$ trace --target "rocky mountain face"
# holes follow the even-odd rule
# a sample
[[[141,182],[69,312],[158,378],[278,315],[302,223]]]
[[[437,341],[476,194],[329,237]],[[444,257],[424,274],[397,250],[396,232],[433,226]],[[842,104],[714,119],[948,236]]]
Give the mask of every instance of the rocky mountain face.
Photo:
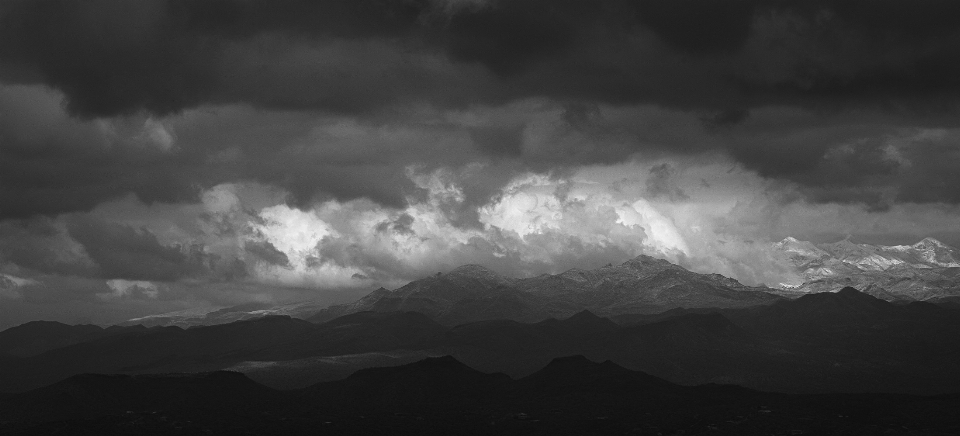
[[[585,309],[604,317],[627,313],[655,313],[679,307],[690,308],[712,307],[721,308],[745,307],[772,303],[781,299],[771,288],[746,286],[732,279],[716,274],[698,274],[664,260],[642,255],[619,265],[609,265],[593,270],[572,269],[557,275],[546,274],[523,279],[507,278],[479,265],[461,266],[448,273],[416,280],[394,291],[379,289],[354,303],[334,306],[320,311],[308,320],[321,322],[358,311],[412,311],[422,313],[444,324],[453,325],[476,321],[502,319],[525,322],[534,322],[550,318],[565,318]]]
[[[960,295],[960,251],[932,238],[926,238],[916,244],[889,246],[854,243],[847,239],[833,243],[816,244],[789,237],[776,244],[777,248],[786,253],[804,282],[794,289],[807,293],[835,291],[846,286],[856,287],[866,293],[887,300],[936,300]]]

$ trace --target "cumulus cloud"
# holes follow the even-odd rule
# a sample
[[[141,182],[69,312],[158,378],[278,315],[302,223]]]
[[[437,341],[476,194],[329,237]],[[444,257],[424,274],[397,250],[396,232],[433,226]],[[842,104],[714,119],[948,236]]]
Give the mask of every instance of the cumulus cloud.
[[[323,201],[303,210],[281,203],[221,221],[229,230],[216,230],[222,234],[236,235],[242,242],[230,246],[236,259],[247,259],[248,280],[291,286],[340,287],[398,286],[410,280],[468,263],[482,263],[514,277],[620,261],[644,253],[666,258],[699,271],[725,273],[749,283],[771,282],[788,271],[773,251],[767,249],[769,237],[752,241],[747,233],[756,230],[729,220],[744,212],[744,201],[760,202],[769,209],[779,200],[764,193],[770,184],[746,171],[728,172],[726,166],[683,163],[688,169],[674,171],[675,189],[697,193],[681,196],[649,195],[660,187],[665,168],[674,168],[670,163],[634,163],[611,167],[592,167],[561,176],[532,173],[517,177],[475,210],[478,226],[460,226],[458,216],[466,199],[460,181],[484,170],[479,166],[427,170],[415,167],[408,168],[409,179],[424,192],[403,208],[390,208],[367,200]],[[219,186],[206,193],[208,207],[224,216],[245,209],[234,194],[223,195],[236,187]],[[703,189],[704,180],[711,179],[713,189]],[[265,257],[286,260],[268,262]]]
[[[133,281],[121,279],[114,279],[106,281],[107,287],[112,291],[108,293],[99,293],[95,295],[102,300],[109,300],[123,298],[145,298],[156,299],[160,293],[160,289],[155,283],[148,281]]]

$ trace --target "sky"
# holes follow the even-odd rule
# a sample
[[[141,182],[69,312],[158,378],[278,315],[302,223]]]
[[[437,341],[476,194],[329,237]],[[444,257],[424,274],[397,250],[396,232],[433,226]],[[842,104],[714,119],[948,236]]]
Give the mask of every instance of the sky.
[[[274,304],[303,300],[348,301],[381,285],[390,288],[467,263],[482,264],[506,276],[521,277],[620,263],[641,253],[664,258],[694,271],[724,274],[751,285],[780,283],[797,278],[771,244],[788,236],[816,242],[912,243],[929,236],[960,247],[960,3],[950,0],[300,0],[88,0],[0,0],[0,328],[36,319],[105,324],[170,311],[256,302]]]

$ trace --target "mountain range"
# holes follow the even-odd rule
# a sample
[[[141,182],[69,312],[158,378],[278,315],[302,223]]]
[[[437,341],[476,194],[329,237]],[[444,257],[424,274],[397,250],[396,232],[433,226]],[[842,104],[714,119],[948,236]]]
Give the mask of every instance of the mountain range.
[[[393,367],[363,369],[341,380],[314,384],[301,389],[282,391],[267,388],[238,373],[221,371],[200,374],[126,375],[77,375],[50,386],[0,398],[0,433],[7,435],[71,434],[248,434],[271,435],[312,434],[398,434],[402,435],[481,434],[626,434],[649,435],[680,434],[796,435],[807,434],[896,434],[929,435],[956,434],[960,427],[960,395],[928,396],[852,394],[784,395],[722,385],[681,386],[642,372],[630,370],[608,360],[599,363],[580,354],[553,359],[526,377],[515,379],[500,373],[483,373],[447,355]]]
[[[569,317],[530,322],[503,319],[475,321],[452,326],[443,324],[425,314],[411,311],[362,311],[315,323],[280,315],[218,325],[194,327],[111,327],[51,325],[39,322],[26,324],[0,333],[0,392],[19,392],[38,388],[83,373],[120,374],[144,374],[230,370],[243,372],[256,381],[278,388],[301,388],[311,383],[339,380],[362,368],[405,364],[428,357],[450,355],[483,372],[501,372],[515,378],[527,376],[557,357],[579,354],[600,361],[606,360],[680,384],[724,383],[771,391],[802,393],[858,392],[890,392],[918,394],[960,393],[960,308],[947,304],[888,302],[847,287],[840,292],[813,294],[752,307],[676,309],[660,314],[623,314],[612,320],[584,310]],[[44,347],[24,348],[23,344],[34,342]]]
[[[877,246],[844,241],[820,245],[788,238],[776,245],[790,258],[805,282],[787,289],[747,286],[721,275],[696,273],[661,259],[642,255],[618,265],[524,278],[507,278],[479,265],[464,265],[449,272],[416,280],[395,290],[379,289],[349,303],[330,306],[309,302],[281,306],[255,305],[150,317],[111,327],[38,321],[0,331],[0,411],[0,429],[6,434],[41,434],[56,431],[57,422],[107,435],[115,425],[147,426],[163,434],[174,419],[184,428],[197,425],[227,429],[261,428],[283,417],[288,426],[347,422],[344,433],[362,429],[380,433],[397,426],[416,434],[430,434],[415,419],[432,415],[450,431],[504,424],[521,434],[532,421],[562,423],[550,428],[561,435],[568,425],[590,432],[579,423],[566,422],[560,416],[616,417],[615,422],[637,424],[609,398],[636,403],[654,392],[649,408],[722,398],[741,406],[723,422],[742,422],[758,405],[785,401],[806,417],[816,401],[848,403],[852,392],[889,414],[955,405],[960,386],[960,305],[956,304],[959,251],[929,238],[910,246]],[[711,414],[715,406],[694,406],[687,420]],[[358,422],[356,416],[376,413],[382,423]],[[941,395],[937,397],[879,397],[866,394]],[[751,389],[820,397],[801,397],[759,393]],[[677,420],[654,428],[682,428]],[[805,428],[796,414],[789,425]],[[701,423],[700,433],[720,424]],[[176,400],[178,391],[195,400]],[[472,413],[466,422],[450,418]]]
[[[526,278],[505,277],[480,265],[464,265],[449,272],[415,280],[395,290],[380,288],[365,295],[357,294],[356,301],[331,305],[331,299],[284,304],[252,303],[229,307],[198,309],[154,315],[129,320],[120,325],[169,326],[185,327],[220,324],[275,315],[284,315],[320,322],[348,314],[366,311],[413,311],[422,313],[447,326],[482,320],[507,319],[524,322],[566,317],[583,310],[610,317],[632,314],[653,314],[679,308],[733,308],[772,303],[784,298],[794,298],[811,293],[834,292],[849,286],[888,301],[960,301],[960,251],[929,237],[913,245],[887,246],[855,243],[847,239],[832,243],[813,243],[789,237],[774,245],[788,259],[801,281],[771,287],[746,285],[718,274],[698,274],[664,260],[642,255],[618,265],[611,264],[594,270],[572,269],[559,274],[547,274]],[[350,299],[350,293],[341,293],[336,300]]]
[[[365,311],[413,311],[422,313],[446,325],[454,325],[483,320],[505,319],[524,322],[533,322],[551,318],[564,318],[586,309],[603,317],[629,313],[656,313],[675,308],[731,308],[770,304],[782,299],[776,289],[746,286],[735,280],[716,274],[698,274],[664,260],[641,255],[620,265],[609,265],[593,270],[572,269],[556,275],[545,274],[529,278],[512,278],[504,277],[480,265],[465,265],[443,274],[416,280],[393,291],[381,288],[351,304],[335,305],[320,311],[308,319],[317,323],[350,313]]]
[[[960,296],[960,250],[946,245],[932,238],[926,238],[913,245],[898,245],[890,246],[855,243],[847,239],[832,243],[817,244],[788,237],[775,245],[789,257],[803,283],[785,287],[805,293],[834,291],[846,286],[853,286],[879,298],[890,300],[934,300]]]

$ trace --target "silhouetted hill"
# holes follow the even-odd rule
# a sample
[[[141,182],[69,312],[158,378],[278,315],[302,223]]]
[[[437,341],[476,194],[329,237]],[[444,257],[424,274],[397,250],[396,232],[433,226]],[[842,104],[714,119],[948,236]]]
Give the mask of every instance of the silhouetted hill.
[[[7,363],[0,372],[17,375],[0,379],[0,391],[18,391],[33,388],[58,381],[70,376],[83,373],[119,373],[205,371],[219,369],[241,360],[245,355],[275,344],[278,339],[292,336],[317,327],[312,323],[283,316],[277,316],[213,326],[192,328],[186,330],[176,327],[160,327],[148,329],[143,333],[134,335],[114,335],[51,350],[41,354]]]
[[[796,374],[778,379],[777,384],[790,379],[807,378],[809,387],[822,386],[819,391],[949,392],[960,389],[960,377],[954,375],[960,368],[960,316],[936,305],[921,303],[893,304],[849,288],[836,293],[814,294],[764,307],[725,311],[725,315],[763,342],[767,355],[776,356],[776,349],[784,356],[792,355],[793,372],[787,362],[778,369],[767,369],[770,374]],[[775,389],[787,389],[783,384]]]
[[[186,330],[176,327],[160,327],[147,329],[140,335],[116,335],[56,349],[25,359],[8,358],[0,360],[0,372],[16,376],[0,378],[0,391],[21,391],[56,382],[72,375],[91,372],[106,373],[142,373],[196,371],[207,371],[226,368],[250,360],[286,360],[317,356],[327,356],[406,349],[427,349],[433,347],[446,334],[447,328],[416,312],[392,313],[365,312],[349,315],[320,325],[284,316],[266,317],[220,325],[195,327]]]
[[[654,316],[642,315],[638,323],[620,326],[589,311],[533,323],[504,320],[477,321],[448,328],[420,312],[358,312],[319,324],[285,317],[271,317],[215,326],[184,329],[172,327],[144,329],[141,333],[105,337],[60,348],[26,358],[0,357],[0,391],[21,391],[53,383],[73,375],[90,372],[137,374],[141,373],[209,371],[228,368],[245,370],[259,381],[289,388],[344,378],[353,371],[371,366],[398,365],[431,356],[450,355],[481,372],[501,372],[516,378],[532,375],[559,356],[582,355],[593,361],[606,361],[684,385],[719,383],[786,392],[892,392],[929,394],[960,391],[960,319],[955,311],[921,301],[896,305],[848,288],[840,292],[805,296],[796,300],[746,308],[677,309]]]
[[[210,434],[215,435],[398,434],[402,435],[507,434],[582,435],[628,434],[649,435],[680,434],[794,435],[807,434],[956,434],[960,427],[960,395],[921,397],[902,395],[796,395],[774,394],[723,385],[683,387],[606,362],[595,363],[581,356],[557,358],[531,376],[515,381],[503,375],[480,373],[447,356],[396,367],[365,369],[341,381],[318,384],[302,390],[284,392],[267,389],[238,374],[220,372],[195,375],[122,376],[80,375],[48,387],[0,399],[0,433],[5,435],[74,434]]]
[[[502,394],[513,381],[504,374],[488,374],[477,371],[449,356],[425,359],[418,362],[394,367],[362,369],[341,381],[318,384],[305,389],[302,395],[314,402],[318,401],[346,409],[353,408],[399,411],[463,409],[469,407],[475,407],[482,401],[492,400],[497,394]]]
[[[877,338],[901,337],[912,335],[932,339],[960,327],[960,317],[937,305],[919,302],[904,304],[894,304],[863,293],[848,286],[837,293],[823,293],[807,295],[792,301],[785,301],[769,306],[729,312],[728,316],[734,317],[738,323],[760,334],[795,337],[806,336],[822,340],[839,339],[849,336],[873,336]]]
[[[249,356],[258,359],[292,359],[310,356],[354,354],[375,351],[387,351],[403,349],[425,349],[433,347],[446,333],[447,329],[421,313],[413,312],[373,312],[369,311],[346,315],[319,325],[295,335],[277,338],[275,344]]]
[[[255,383],[241,373],[218,371],[217,372],[196,374],[126,375],[83,374],[74,376],[54,384],[12,397],[16,401],[5,401],[0,409],[0,421],[88,419],[108,415],[124,414],[128,411],[191,409],[213,411],[227,411],[232,409],[254,407],[277,398],[275,391]]]
[[[129,333],[139,333],[145,331],[144,327],[140,326],[122,327],[116,326],[105,328],[93,325],[69,325],[52,321],[33,321],[14,327],[0,331],[0,353],[21,357],[28,357],[58,348],[89,341],[108,336]]]
[[[612,332],[620,327],[608,318],[600,317],[596,315],[588,310],[583,310],[563,320],[557,322],[557,324],[565,328],[580,332]]]
[[[720,313],[712,312],[704,314],[687,314],[667,319],[663,321],[625,329],[624,332],[635,332],[643,337],[645,341],[649,342],[653,341],[666,343],[691,342],[705,342],[719,340],[723,338],[736,338],[745,336],[742,330]]]
[[[608,360],[601,363],[596,363],[581,355],[554,358],[548,365],[536,372],[519,380],[519,384],[533,393],[540,394],[557,394],[593,390],[608,393],[630,391],[640,391],[650,389],[665,389],[675,385],[656,377],[637,371],[631,371]]]
[[[574,354],[587,354],[600,348],[610,335],[619,328],[615,323],[587,312],[582,312],[564,320],[551,319],[531,324],[507,320],[481,321],[453,327],[439,348],[441,352],[452,354],[474,368],[487,372],[503,372],[514,377],[526,376],[542,367],[555,357]]]
[[[685,314],[649,324],[627,326],[617,331],[605,344],[602,355],[631,369],[640,370],[682,384],[723,383],[737,383],[757,387],[757,373],[764,373],[757,366],[767,358],[763,351],[766,345],[754,335],[744,331],[724,316],[717,313]]]

